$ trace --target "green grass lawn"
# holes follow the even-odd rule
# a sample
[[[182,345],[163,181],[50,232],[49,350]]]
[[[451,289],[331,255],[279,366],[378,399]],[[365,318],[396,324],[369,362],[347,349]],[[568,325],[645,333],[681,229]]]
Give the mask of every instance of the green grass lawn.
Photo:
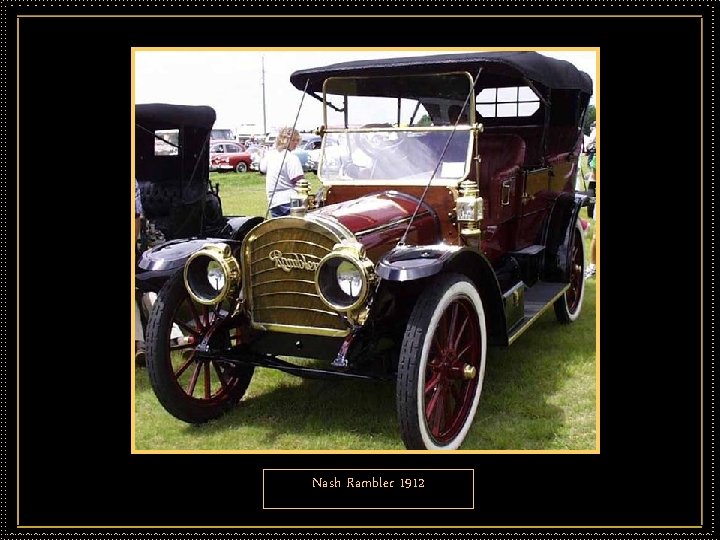
[[[210,179],[213,185],[220,183],[220,196],[222,201],[224,215],[252,215],[265,216],[267,208],[267,199],[265,187],[265,176],[257,172],[233,173],[210,173]],[[306,177],[311,185],[311,193],[315,192],[321,184],[314,173],[306,173]]]
[[[223,417],[202,426],[191,426],[172,417],[159,404],[152,391],[145,368],[137,368],[135,380],[135,447],[141,450],[403,450],[396,418],[394,384],[390,382],[332,381],[301,379],[275,370],[257,369],[246,396],[239,406]],[[557,323],[552,309],[547,310],[530,329],[509,348],[491,348],[488,353],[485,380],[475,421],[463,445],[462,450],[595,450],[596,443],[596,282],[587,280],[583,310],[579,320],[568,326]],[[256,173],[213,173],[210,180],[220,183],[224,214],[229,215],[265,215],[264,176]],[[310,175],[313,192],[319,185],[314,175]],[[592,222],[585,242],[587,246],[592,233]]]

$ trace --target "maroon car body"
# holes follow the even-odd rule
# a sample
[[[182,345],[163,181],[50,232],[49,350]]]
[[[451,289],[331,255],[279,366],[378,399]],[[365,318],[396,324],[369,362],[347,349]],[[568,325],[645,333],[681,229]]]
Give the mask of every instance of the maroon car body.
[[[559,323],[571,323],[580,316],[584,289],[584,253],[577,213],[592,200],[573,188],[582,138],[581,128],[592,92],[592,79],[568,63],[531,52],[496,52],[358,61],[298,71],[291,76],[292,85],[325,102],[319,168],[320,190],[313,196],[306,182],[299,182],[291,201],[291,216],[265,220],[236,241],[209,240],[172,246],[186,260],[184,270],[159,293],[166,308],[159,311],[147,364],[157,397],[169,413],[194,424],[219,416],[242,397],[256,366],[279,369],[295,375],[395,380],[399,431],[407,449],[458,449],[470,429],[480,400],[488,345],[510,346],[546,309],[553,308]],[[186,329],[194,342],[188,356],[173,358],[167,341],[172,323]],[[287,362],[280,356],[299,356],[328,360],[324,367]]]

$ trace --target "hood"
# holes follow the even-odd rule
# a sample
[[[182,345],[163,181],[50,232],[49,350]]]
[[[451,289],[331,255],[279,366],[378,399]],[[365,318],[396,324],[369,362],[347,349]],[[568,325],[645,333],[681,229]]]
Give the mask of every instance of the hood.
[[[395,245],[404,233],[419,202],[418,198],[394,191],[385,191],[355,199],[323,207],[313,212],[334,219],[349,229],[365,247],[370,258],[375,261]],[[434,244],[440,240],[440,225],[438,217],[429,205],[423,202],[411,227],[406,242],[414,244]]]

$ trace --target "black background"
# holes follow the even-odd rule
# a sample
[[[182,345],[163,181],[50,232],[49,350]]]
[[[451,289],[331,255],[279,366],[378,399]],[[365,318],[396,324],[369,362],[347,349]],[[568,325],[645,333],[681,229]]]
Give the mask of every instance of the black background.
[[[679,18],[683,14],[709,15],[709,10],[691,3],[670,13],[625,6],[615,19],[590,16],[610,12],[590,5],[564,10],[584,17],[351,18],[350,14],[371,13],[357,8],[334,9],[339,18],[20,18],[20,37],[20,521],[21,525],[84,526],[385,526],[579,526],[646,527],[696,526],[701,524],[700,249],[700,50],[709,63],[709,21],[705,18],[705,43],[700,43],[700,18]],[[297,46],[600,47],[602,212],[601,453],[597,455],[379,454],[131,455],[128,320],[131,262],[128,248],[130,153],[130,46],[225,46],[288,47]],[[476,511],[261,511],[261,468],[476,468],[476,490],[483,503]],[[3,12],[8,46],[16,42],[15,14],[59,14],[62,10],[13,7]],[[111,7],[63,9],[63,15],[134,13]],[[488,14],[490,9],[445,9],[442,14]],[[169,15],[181,11],[158,7],[136,12]],[[204,14],[247,13],[236,8],[204,10]],[[526,13],[560,15],[560,11],[526,8]],[[15,526],[14,507],[8,503],[7,527]],[[706,171],[705,216],[709,216],[709,177]],[[14,85],[9,85],[8,114],[14,110]],[[705,98],[710,94],[709,64],[705,68]],[[710,523],[709,498],[706,493],[704,523]],[[8,72],[15,73],[14,55],[8,54]],[[646,17],[654,13],[677,15],[669,18]],[[383,14],[410,12],[390,7]],[[8,141],[8,155],[14,156],[14,141]]]

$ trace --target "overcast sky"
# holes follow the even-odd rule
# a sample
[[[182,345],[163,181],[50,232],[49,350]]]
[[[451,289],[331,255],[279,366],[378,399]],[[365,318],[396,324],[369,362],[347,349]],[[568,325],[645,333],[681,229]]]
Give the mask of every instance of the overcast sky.
[[[292,71],[352,60],[463,52],[468,49],[443,50],[439,49],[397,49],[387,50],[371,49],[255,50],[242,49],[226,50],[202,50],[180,49],[170,50],[134,49],[135,103],[166,103],[192,105],[210,105],[217,113],[216,127],[250,132],[263,130],[263,59],[264,65],[266,124],[268,132],[284,125],[293,125],[303,93],[292,86],[289,79]],[[592,50],[567,50],[537,50],[542,54],[567,60],[590,75],[596,84],[596,52]],[[320,102],[306,95],[297,124],[300,130],[312,129],[322,124],[322,108]],[[597,86],[591,103],[595,103]]]

